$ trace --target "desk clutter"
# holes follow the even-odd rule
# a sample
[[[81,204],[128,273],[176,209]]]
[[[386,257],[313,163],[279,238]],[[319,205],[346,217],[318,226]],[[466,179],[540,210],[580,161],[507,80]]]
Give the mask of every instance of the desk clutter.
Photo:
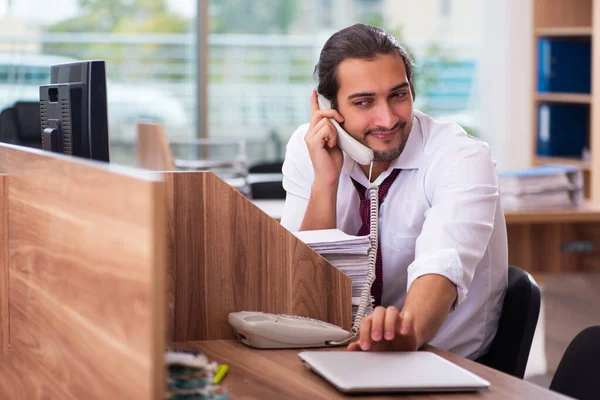
[[[295,232],[293,234],[326,259],[338,269],[349,277],[352,281],[352,320],[354,321],[357,313],[362,289],[366,281],[368,269],[368,254],[370,246],[369,236],[357,236],[349,235],[338,229],[327,229],[325,230],[318,230]],[[371,300],[366,312],[367,315],[374,311],[372,305],[374,300],[371,296]]]
[[[566,165],[547,165],[518,170],[499,173],[499,183],[501,195],[501,202],[504,209],[520,210],[529,209],[543,209],[576,207],[584,203],[584,183],[583,172],[577,167]]]
[[[226,400],[229,398],[226,390],[222,389],[219,383],[227,369],[214,362],[210,362],[205,355],[197,351],[167,351],[165,360],[167,369],[167,374],[166,399],[175,400]]]

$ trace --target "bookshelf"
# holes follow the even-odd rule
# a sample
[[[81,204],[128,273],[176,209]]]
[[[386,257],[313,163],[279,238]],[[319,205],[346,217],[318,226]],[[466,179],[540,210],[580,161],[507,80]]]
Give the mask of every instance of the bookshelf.
[[[536,165],[561,164],[565,164],[575,166],[581,168],[585,172],[591,170],[591,163],[580,159],[564,157],[556,157],[536,156],[533,160],[533,164]]]
[[[551,27],[537,28],[536,30],[537,36],[587,36],[592,34],[592,30],[591,26],[585,26],[583,27]]]
[[[573,165],[583,168],[586,188],[586,197],[594,202],[600,202],[600,135],[600,79],[600,40],[594,40],[594,36],[600,37],[600,0],[533,0],[534,93],[532,107],[533,123],[533,149],[532,160],[534,165],[539,165],[560,163]],[[591,82],[588,89],[570,91],[564,87],[564,80],[560,83],[563,87],[557,91],[549,82],[547,87],[540,89],[541,81],[549,76],[554,77],[554,65],[541,77],[541,73],[548,64],[548,60],[539,60],[545,56],[540,51],[540,39],[551,43],[547,46],[556,46],[556,43],[587,43],[591,52],[590,63],[573,67],[577,72],[589,69]],[[538,138],[539,132],[565,132],[555,121],[558,110],[568,116],[569,110],[579,110],[574,119],[563,116],[570,128],[572,119],[574,127],[562,141],[567,144],[575,143],[570,155],[560,154],[567,149],[558,145],[548,146],[543,141],[548,138],[542,133],[542,139]],[[577,154],[578,145],[589,148],[589,159],[584,160],[581,153]],[[543,119],[542,108],[547,115],[552,111],[553,118]],[[570,65],[576,65],[577,60],[569,59]],[[550,53],[556,62],[554,48]]]
[[[538,102],[549,102],[564,103],[587,104],[591,104],[592,98],[591,94],[567,93],[537,93],[536,97]]]

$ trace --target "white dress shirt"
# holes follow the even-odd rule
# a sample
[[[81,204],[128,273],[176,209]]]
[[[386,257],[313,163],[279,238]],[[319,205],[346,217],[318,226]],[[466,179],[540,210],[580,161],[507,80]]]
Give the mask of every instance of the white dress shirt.
[[[440,274],[457,286],[457,299],[452,310],[430,344],[445,350],[473,359],[486,353],[496,332],[507,282],[508,257],[505,218],[500,204],[497,172],[487,144],[469,136],[457,124],[437,121],[429,116],[415,110],[412,129],[404,151],[374,183],[379,184],[396,168],[401,170],[380,208],[379,230],[383,271],[383,286],[382,305],[402,308],[406,294],[414,280],[425,274]],[[281,224],[291,231],[298,231],[306,211],[314,178],[314,171],[304,138],[309,128],[306,123],[297,129],[288,143],[283,170],[283,185],[287,193]],[[345,154],[337,195],[337,228],[355,236],[361,225],[359,210],[359,196],[350,178],[368,187],[368,179],[355,161]]]

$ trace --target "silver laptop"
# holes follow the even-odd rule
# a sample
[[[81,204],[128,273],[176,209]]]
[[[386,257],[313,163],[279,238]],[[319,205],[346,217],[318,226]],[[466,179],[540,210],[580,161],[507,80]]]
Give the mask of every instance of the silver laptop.
[[[433,353],[424,351],[414,352],[359,352],[337,351],[306,351],[298,354],[306,366],[321,376],[340,391],[345,393],[360,392],[413,392],[474,391],[489,387],[489,382]]]

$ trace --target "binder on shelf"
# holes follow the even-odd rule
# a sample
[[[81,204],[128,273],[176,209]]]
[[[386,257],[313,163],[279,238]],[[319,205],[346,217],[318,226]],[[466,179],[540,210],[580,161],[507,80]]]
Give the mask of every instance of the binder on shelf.
[[[537,155],[549,157],[566,157],[581,158],[585,148],[589,148],[589,105],[581,104],[538,103],[537,146]]]
[[[543,37],[538,40],[538,92],[581,93],[585,93],[589,94],[591,91],[591,39],[588,37],[571,37],[567,38],[547,37]]]

